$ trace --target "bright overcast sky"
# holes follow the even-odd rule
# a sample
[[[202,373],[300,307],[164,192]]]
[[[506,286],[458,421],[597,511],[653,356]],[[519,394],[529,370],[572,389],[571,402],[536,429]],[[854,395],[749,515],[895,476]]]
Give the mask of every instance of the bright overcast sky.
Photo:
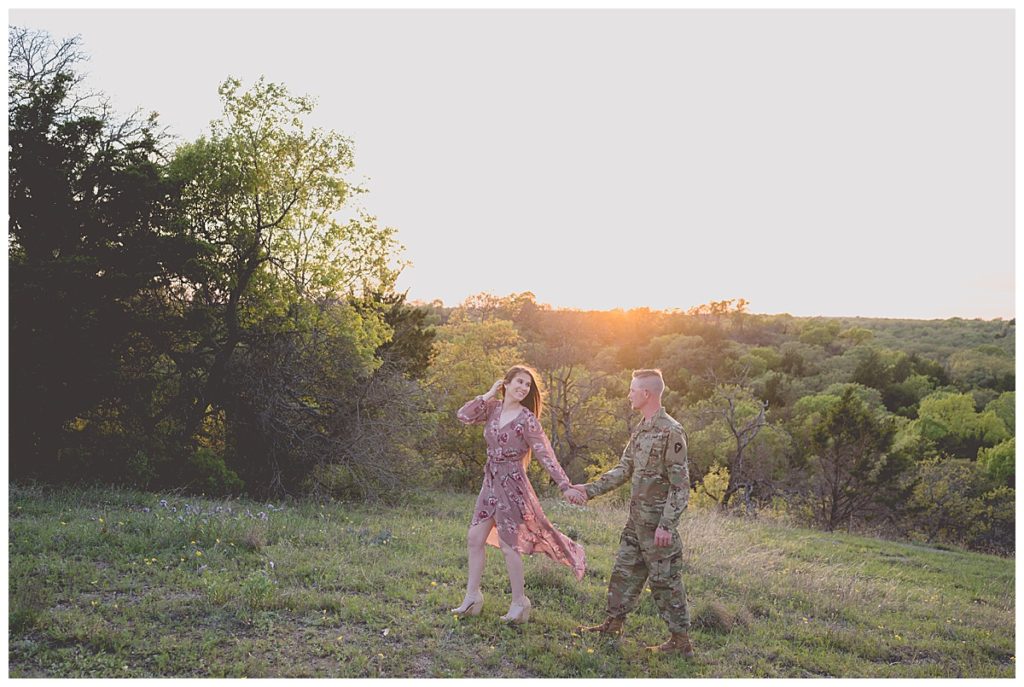
[[[155,110],[174,135],[194,139],[219,112],[216,86],[230,74],[250,83],[261,75],[319,99],[314,123],[335,129],[355,141],[356,174],[371,190],[358,201],[385,225],[395,226],[412,264],[399,281],[413,299],[456,304],[470,294],[533,291],[541,303],[586,309],[687,307],[712,300],[746,297],[753,312],[922,318],[1014,316],[1014,36],[1012,11],[466,10],[175,10],[10,11],[9,23],[82,37],[92,85],[106,92],[120,111]]]

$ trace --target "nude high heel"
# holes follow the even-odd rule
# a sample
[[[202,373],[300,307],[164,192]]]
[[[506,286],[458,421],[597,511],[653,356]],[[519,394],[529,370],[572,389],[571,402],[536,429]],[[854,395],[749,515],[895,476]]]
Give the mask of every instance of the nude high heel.
[[[471,616],[477,616],[481,614],[483,603],[483,595],[481,594],[470,602],[467,607],[468,596],[461,606],[450,610],[453,614],[460,617]]]
[[[524,623],[528,621],[532,607],[532,603],[525,596],[522,604],[514,603],[510,606],[509,612],[505,615],[501,616],[501,620],[511,623]]]

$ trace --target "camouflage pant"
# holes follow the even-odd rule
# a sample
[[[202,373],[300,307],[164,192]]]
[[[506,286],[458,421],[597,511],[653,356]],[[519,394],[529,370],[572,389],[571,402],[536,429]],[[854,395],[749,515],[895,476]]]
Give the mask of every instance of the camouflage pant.
[[[636,608],[640,595],[648,578],[651,592],[660,614],[671,632],[688,632],[690,622],[682,576],[682,549],[678,534],[673,531],[672,544],[667,547],[656,547],[654,543],[655,525],[645,526],[627,522],[620,538],[620,544],[609,583],[606,611],[609,617],[624,617]]]

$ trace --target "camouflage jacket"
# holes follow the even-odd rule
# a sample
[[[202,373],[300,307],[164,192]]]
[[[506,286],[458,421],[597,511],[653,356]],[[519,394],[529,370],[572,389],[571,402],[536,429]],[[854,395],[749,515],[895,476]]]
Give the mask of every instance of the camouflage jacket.
[[[610,491],[631,480],[630,520],[638,524],[657,526],[667,530],[674,529],[687,506],[690,486],[689,481],[686,440],[680,424],[661,408],[650,420],[642,420],[623,451],[619,464],[585,487],[589,499]]]

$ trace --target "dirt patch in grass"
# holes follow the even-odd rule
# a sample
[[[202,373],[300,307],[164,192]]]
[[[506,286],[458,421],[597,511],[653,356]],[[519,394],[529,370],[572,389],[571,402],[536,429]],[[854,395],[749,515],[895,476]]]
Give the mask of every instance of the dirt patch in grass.
[[[951,658],[948,652],[942,650],[924,647],[907,645],[908,646],[899,645],[891,647],[874,661],[878,663],[884,663],[888,665],[908,665],[941,664],[949,662]]]
[[[718,599],[710,599],[698,605],[691,619],[692,627],[714,633],[727,634],[737,629],[749,627],[754,621],[753,614],[744,607],[733,608]]]

